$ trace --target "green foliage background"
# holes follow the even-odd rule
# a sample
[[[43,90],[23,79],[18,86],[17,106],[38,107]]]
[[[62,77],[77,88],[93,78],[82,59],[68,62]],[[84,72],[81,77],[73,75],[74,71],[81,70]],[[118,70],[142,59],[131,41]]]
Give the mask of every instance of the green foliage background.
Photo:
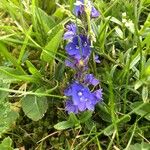
[[[97,150],[108,149],[106,150],[116,149],[135,150],[150,149],[150,91],[150,4],[150,0],[97,0],[93,1],[95,6],[101,14],[99,18],[90,22],[96,39],[92,53],[99,54],[101,61],[97,66],[91,58],[89,65],[90,69],[101,82],[101,86],[103,89],[103,102],[98,104],[94,113],[88,111],[78,115],[71,114],[67,115],[64,109],[65,98],[63,92],[67,85],[71,80],[73,75],[73,71],[65,67],[64,62],[66,57],[64,47],[66,43],[63,40],[63,34],[65,30],[65,24],[76,19],[72,12],[74,0],[0,0],[0,136],[1,140],[0,149],[6,150],[24,147],[25,149],[36,150],[55,149],[68,150],[73,149],[77,150],[90,149]],[[77,20],[81,26],[81,21]]]

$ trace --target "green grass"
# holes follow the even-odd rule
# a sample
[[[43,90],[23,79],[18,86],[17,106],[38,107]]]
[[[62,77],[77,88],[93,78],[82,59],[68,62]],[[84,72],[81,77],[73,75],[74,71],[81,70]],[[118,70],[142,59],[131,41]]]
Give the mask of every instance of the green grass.
[[[99,55],[101,60],[101,64],[96,64],[91,60],[89,64],[91,70],[101,82],[101,86],[103,90],[103,102],[97,105],[95,110],[92,114],[88,112],[77,115],[68,115],[64,109],[64,105],[66,98],[63,93],[68,84],[71,80],[74,72],[63,64],[66,57],[64,47],[66,43],[62,40],[65,24],[71,21],[75,20],[82,26],[81,21],[76,19],[72,13],[74,0],[31,0],[1,0],[0,3],[0,120],[0,139],[2,142],[0,145],[0,150],[19,148],[24,146],[27,150],[46,150],[50,149],[71,150],[113,150],[135,150],[150,150],[150,86],[150,28],[150,0],[95,0],[94,3],[102,15],[97,20],[89,20],[88,24],[92,24],[96,37],[96,41],[93,45],[93,52]]]

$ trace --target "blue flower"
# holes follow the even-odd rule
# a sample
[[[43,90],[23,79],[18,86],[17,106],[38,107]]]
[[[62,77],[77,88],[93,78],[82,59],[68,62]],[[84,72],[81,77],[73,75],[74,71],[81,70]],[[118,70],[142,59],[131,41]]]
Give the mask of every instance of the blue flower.
[[[95,86],[99,84],[99,80],[95,78],[93,74],[86,74],[84,80],[85,84],[90,84]]]
[[[81,59],[85,59],[85,58],[90,56],[91,52],[90,46],[90,42],[88,38],[84,35],[78,35],[80,36],[75,36],[72,41],[73,42],[68,43],[65,48],[69,56],[70,56],[75,59],[79,60]]]
[[[96,63],[100,63],[99,56],[97,55],[96,54],[94,59]]]
[[[78,111],[85,111],[87,109],[93,111],[95,107],[95,106],[102,98],[101,90],[98,90],[93,93],[90,91],[88,87],[83,85],[83,84],[76,82],[75,82],[69,86],[68,89],[65,90],[65,95],[69,97],[69,99],[66,104],[66,111],[68,111],[68,113],[75,112],[73,113],[78,113]]]
[[[74,10],[74,14],[77,16],[80,16],[84,11],[84,0],[77,0],[75,4]]]
[[[71,39],[70,40],[76,35],[77,29],[76,25],[73,23],[70,24],[66,26],[67,32],[65,32],[64,37],[65,40]]]
[[[96,86],[99,84],[99,80],[95,78],[93,74],[86,74],[86,72],[88,68],[88,63],[91,52],[91,45],[90,40],[87,36],[87,35],[78,34],[76,24],[72,23],[66,26],[67,31],[64,34],[64,38],[65,40],[69,40],[69,42],[66,46],[65,49],[67,53],[68,57],[65,61],[66,66],[75,69],[76,73],[75,72],[74,78],[77,80],[70,84],[69,86],[64,92],[65,96],[69,97],[68,98],[66,102],[65,110],[69,113],[74,113],[76,114],[83,111],[88,110],[94,111],[95,105],[102,100],[102,91],[103,90],[99,89],[95,91],[90,91],[89,87],[87,86],[91,85]],[[87,0],[86,6],[84,3],[84,0],[76,0],[75,6],[74,9],[74,13],[76,16],[80,16],[82,17],[80,18],[85,17],[80,15],[85,15],[85,9],[87,9],[87,14],[88,12],[90,13],[90,17],[93,18],[98,17],[100,14],[92,4],[90,0]],[[97,55],[94,59],[96,63],[100,63],[100,62]]]
[[[78,16],[82,15],[85,11],[84,4],[84,0],[77,0],[75,4],[74,10],[74,14],[77,16]],[[86,7],[90,6],[88,7],[91,8],[91,17],[94,18],[99,17],[100,14],[98,10],[92,5],[91,1],[88,1],[88,6]]]
[[[99,17],[100,14],[98,10],[96,10],[96,9],[93,5],[91,12],[91,16],[92,18],[96,18]]]

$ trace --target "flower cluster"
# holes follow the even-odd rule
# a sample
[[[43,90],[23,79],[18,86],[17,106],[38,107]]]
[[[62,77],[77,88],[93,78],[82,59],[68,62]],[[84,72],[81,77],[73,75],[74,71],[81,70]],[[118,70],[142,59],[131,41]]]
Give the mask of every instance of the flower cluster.
[[[65,48],[66,51],[69,56],[69,60],[66,60],[66,66],[68,66],[72,68],[79,68],[83,67],[83,69],[86,69],[87,64],[89,57],[91,53],[90,42],[88,38],[86,37],[88,36],[82,35],[75,35],[72,39],[72,41],[67,44]]]
[[[91,44],[89,36],[85,33],[87,32],[85,30],[83,35],[83,33],[79,31],[78,27],[73,23],[71,23],[66,26],[67,30],[64,35],[64,39],[69,41],[68,42],[65,48],[68,58],[65,62],[66,66],[70,67],[76,71],[74,78],[75,78],[73,82],[67,88],[64,93],[68,98],[66,102],[66,110],[69,113],[73,112],[74,113],[83,112],[81,111],[89,110],[93,111],[95,107],[96,104],[102,100],[102,89],[93,90],[91,91],[89,87],[95,86],[93,87],[95,87],[99,85],[99,80],[95,78],[93,74],[88,74],[88,64],[91,53]],[[99,13],[89,0],[88,0],[86,4],[85,4],[84,0],[76,0],[76,1],[73,12],[77,17],[81,16],[86,14],[86,10],[85,12],[86,7],[89,7],[90,13],[91,18],[95,18],[99,16],[100,15]],[[95,62],[100,63],[98,56],[95,56]],[[87,29],[87,27],[84,28]]]
[[[94,110],[94,106],[99,102],[102,96],[102,92],[101,89],[97,90],[93,92],[90,91],[88,87],[76,81],[68,87],[69,88],[65,90],[65,95],[69,97],[71,99],[67,100],[66,105],[66,109],[69,113],[70,112],[78,113],[78,111],[83,111],[87,109],[90,110]]]

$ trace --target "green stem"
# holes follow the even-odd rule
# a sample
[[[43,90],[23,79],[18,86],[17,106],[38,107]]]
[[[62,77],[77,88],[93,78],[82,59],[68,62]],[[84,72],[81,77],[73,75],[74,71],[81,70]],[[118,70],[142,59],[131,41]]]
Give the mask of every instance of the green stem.
[[[0,91],[4,91],[14,93],[21,94],[21,96],[27,95],[31,95],[42,96],[46,96],[58,98],[62,99],[66,99],[66,97],[64,96],[54,95],[46,93],[40,93],[29,91],[30,92],[23,91],[15,90],[4,88],[0,88]]]
[[[140,53],[140,78],[142,78],[143,66],[143,56],[141,42],[139,33],[138,26],[139,19],[140,11],[142,3],[143,2],[140,2],[139,7],[139,12],[138,9],[138,5],[137,7],[138,3],[138,0],[135,0],[134,4],[135,8],[134,6],[134,11],[135,19],[134,20],[135,34],[137,42],[137,49]]]

